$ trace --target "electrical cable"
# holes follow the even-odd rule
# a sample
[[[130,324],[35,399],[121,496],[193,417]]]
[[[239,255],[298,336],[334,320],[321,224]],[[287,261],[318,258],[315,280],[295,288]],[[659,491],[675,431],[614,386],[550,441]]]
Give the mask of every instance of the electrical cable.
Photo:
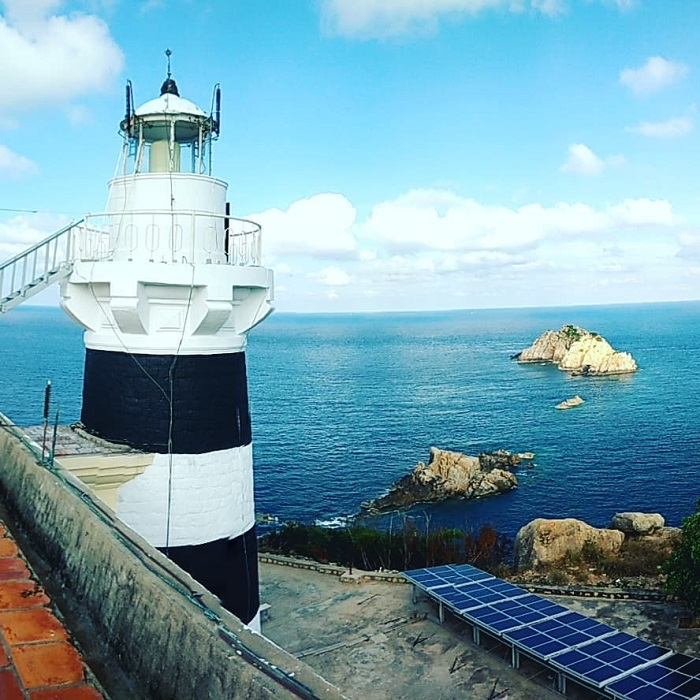
[[[167,500],[165,552],[168,556],[170,547],[170,534],[173,490],[173,445],[172,438],[174,423],[174,405],[173,401],[174,387],[174,374],[179,355],[185,336],[194,289],[196,266],[194,258],[189,264],[192,270],[187,303],[180,336],[178,344],[170,366],[168,375],[169,385],[169,416],[168,439],[168,496]],[[171,236],[172,256],[174,260],[176,215],[174,208],[175,203],[173,178],[174,160],[174,150],[176,146],[174,139],[174,123],[173,125],[170,142],[169,174],[171,221]],[[193,226],[191,233],[194,242],[195,231]]]
[[[93,497],[66,478],[63,467],[41,463],[39,445],[27,439],[19,428],[10,422],[6,423],[0,413],[0,429],[10,434],[28,449],[37,461],[37,466],[46,469],[85,504],[89,509],[102,523],[107,525],[116,540],[138,558],[141,564],[151,573],[198,609],[206,617],[216,624],[219,636],[230,644],[243,659],[297,696],[306,700],[318,700],[319,696],[310,688],[295,678],[293,673],[288,673],[263,658],[241,640],[237,634],[226,626],[220,615],[203,602],[201,595],[192,591],[171,576],[165,576],[162,570],[152,558],[135,542],[115,529],[112,522],[95,502]]]

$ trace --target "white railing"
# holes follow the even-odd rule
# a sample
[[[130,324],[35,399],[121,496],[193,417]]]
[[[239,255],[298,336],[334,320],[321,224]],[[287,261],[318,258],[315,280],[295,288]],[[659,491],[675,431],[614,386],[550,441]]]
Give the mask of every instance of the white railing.
[[[122,214],[108,213],[86,215],[83,220],[67,226],[0,265],[0,314],[5,312],[51,285],[67,277],[76,261],[105,261],[116,260],[127,262],[133,260],[178,263],[198,263],[240,266],[261,266],[261,227],[254,222],[234,217],[194,211],[130,211]]]
[[[199,262],[242,266],[261,265],[261,228],[257,223],[244,219],[207,212],[189,211],[139,210],[120,213],[103,213],[86,215],[83,221],[73,232],[70,255],[72,260],[90,261],[121,260],[144,260],[181,263]]]
[[[19,254],[0,264],[0,313],[8,310],[66,276],[70,270],[70,262],[71,234],[74,228],[83,222],[71,224],[63,228]]]

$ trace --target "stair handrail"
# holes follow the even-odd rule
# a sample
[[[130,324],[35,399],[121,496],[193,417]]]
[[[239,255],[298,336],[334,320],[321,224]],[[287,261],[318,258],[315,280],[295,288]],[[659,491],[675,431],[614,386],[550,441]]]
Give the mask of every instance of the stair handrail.
[[[11,258],[1,263],[0,264],[0,270],[1,270],[25,258],[32,253],[55,240],[75,227],[83,223],[84,219],[79,219],[81,220],[69,224],[57,231]],[[62,262],[66,262],[69,260],[59,261]]]

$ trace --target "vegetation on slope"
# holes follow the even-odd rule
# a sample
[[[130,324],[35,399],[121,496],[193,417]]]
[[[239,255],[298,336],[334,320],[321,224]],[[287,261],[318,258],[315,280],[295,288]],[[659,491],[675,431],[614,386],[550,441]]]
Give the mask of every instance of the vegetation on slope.
[[[406,570],[452,563],[469,563],[491,572],[502,574],[507,572],[506,562],[510,553],[511,542],[490,526],[485,526],[475,533],[452,529],[440,529],[421,531],[411,521],[404,521],[399,529],[384,531],[357,525],[342,529],[332,529],[297,523],[286,524],[276,531],[262,537],[259,544],[260,550],[264,552],[310,558],[322,563],[333,562],[344,566],[360,568],[366,570]]]
[[[700,618],[700,501],[698,501],[695,513],[683,520],[681,542],[676,548],[665,567],[668,576],[667,587],[670,592],[675,594],[686,603],[695,618]]]

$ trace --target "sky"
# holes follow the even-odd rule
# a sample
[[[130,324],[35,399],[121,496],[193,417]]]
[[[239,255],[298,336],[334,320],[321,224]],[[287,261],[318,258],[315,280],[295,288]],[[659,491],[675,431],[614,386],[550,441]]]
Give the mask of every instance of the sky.
[[[700,82],[700,4],[695,0],[139,0],[0,0],[0,260],[6,259],[87,212],[102,212],[121,146],[117,127],[124,114],[124,85],[131,79],[137,105],[156,97],[166,72],[165,48],[172,49],[172,72],[182,95],[210,112],[214,84],[222,88],[222,129],[213,153],[214,175],[228,182],[233,213],[262,224],[264,264],[275,271],[277,308],[282,311],[359,311],[463,309],[695,300],[700,298],[700,203],[698,101]],[[38,303],[52,303],[58,293],[49,289]]]

